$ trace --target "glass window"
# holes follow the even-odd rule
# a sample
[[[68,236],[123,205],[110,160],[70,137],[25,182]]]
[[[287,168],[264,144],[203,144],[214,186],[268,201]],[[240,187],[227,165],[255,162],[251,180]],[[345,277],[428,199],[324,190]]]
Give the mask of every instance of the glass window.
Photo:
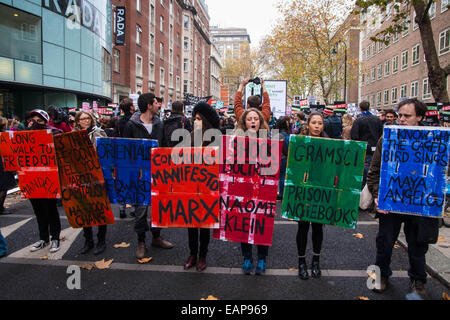
[[[163,60],[164,60],[164,45],[161,41],[160,46],[160,59]]]
[[[399,56],[395,56],[392,60],[392,74],[394,74],[398,72],[399,60]]]
[[[402,32],[402,37],[406,37],[408,35],[410,27],[410,17],[408,16],[405,20],[403,24],[403,27],[407,28]]]
[[[392,103],[395,104],[397,103],[398,95],[398,88],[396,87],[394,88],[392,88]]]
[[[441,13],[447,10],[448,9],[449,1],[447,0],[442,0],[441,3]]]
[[[401,86],[400,93],[400,97],[403,98],[407,97],[407,85],[405,84]]]
[[[445,54],[446,53],[450,51],[450,28],[440,33],[439,39],[439,55]]]
[[[114,71],[119,73],[120,71],[120,51],[115,49],[114,50]]]
[[[136,55],[136,76],[141,77],[142,77],[142,57],[138,55]]]
[[[160,31],[163,32],[164,32],[164,20],[163,16],[160,16]]]
[[[165,73],[164,68],[160,68],[160,85],[165,85]]]
[[[385,65],[384,76],[387,77],[391,74],[390,73],[391,60],[387,60],[386,62],[385,60]]]
[[[140,26],[138,25],[136,25],[136,44],[140,45],[141,43],[142,30]]]
[[[414,66],[420,63],[420,46],[418,43],[417,45],[413,47],[412,52],[412,66]]]
[[[153,81],[154,81],[155,77],[155,68],[153,63],[150,63],[149,66],[149,79]]]
[[[0,29],[1,33],[0,40],[0,56],[20,60],[42,64],[42,51],[41,28],[41,18],[7,6],[0,4]]]
[[[417,81],[415,81],[411,83],[411,97],[418,97],[419,87],[419,82]]]
[[[382,100],[382,92],[380,91],[378,92],[377,93],[377,106],[381,106]]]
[[[185,29],[189,29],[189,17],[186,15],[184,15],[184,27]]]
[[[430,89],[428,78],[427,78],[423,80],[423,97],[422,95],[423,100],[430,99],[431,97],[431,87]]]
[[[407,69],[408,65],[408,60],[409,50],[406,50],[402,52],[401,57],[401,70],[403,70]]]
[[[385,89],[387,90],[384,90],[384,105],[388,105],[389,101],[389,89]]]
[[[377,70],[378,68],[377,73],[377,80],[381,80],[383,76],[383,65],[381,64],[379,64]]]
[[[433,2],[430,7],[429,11],[428,15],[429,14],[430,19],[433,19],[436,15],[436,2]]]
[[[136,0],[136,9],[139,13],[141,10],[141,1],[140,0]]]

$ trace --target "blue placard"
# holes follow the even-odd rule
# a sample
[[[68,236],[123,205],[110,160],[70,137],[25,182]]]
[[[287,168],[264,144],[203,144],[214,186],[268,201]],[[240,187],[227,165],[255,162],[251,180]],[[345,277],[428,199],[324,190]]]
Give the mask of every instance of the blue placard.
[[[151,149],[159,146],[156,140],[115,138],[97,138],[97,152],[101,164],[111,203],[139,205],[151,205]]]
[[[449,146],[450,130],[442,127],[411,127],[385,126],[384,132],[379,192],[379,209],[394,212],[431,217],[443,217],[446,192],[446,180],[449,158]]]

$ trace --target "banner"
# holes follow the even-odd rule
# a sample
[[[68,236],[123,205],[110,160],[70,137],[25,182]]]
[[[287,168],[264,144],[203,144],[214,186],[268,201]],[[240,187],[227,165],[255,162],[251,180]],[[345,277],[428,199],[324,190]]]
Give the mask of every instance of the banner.
[[[185,93],[184,95],[185,105],[189,105],[194,106],[198,103],[201,102],[209,103],[212,97],[213,96],[203,97],[198,97],[194,96],[191,94]]]
[[[291,135],[286,173],[286,179],[282,205],[282,217],[288,219],[298,221],[307,221],[317,223],[333,225],[352,229],[356,228],[358,209],[362,184],[366,146],[366,142],[339,140]]]
[[[282,146],[282,141],[230,136],[223,136],[222,145],[223,164],[220,165],[220,229],[213,232],[213,237],[220,240],[270,246],[272,243],[280,169],[279,165],[281,156]]]
[[[151,170],[152,174],[152,227],[161,227],[198,228],[215,229],[219,227],[219,176],[218,155],[219,149],[215,146],[205,148],[155,148],[151,150],[152,158]]]
[[[5,171],[18,171],[19,185],[21,192],[24,197],[29,199],[44,198],[54,199],[60,197],[60,191],[56,158],[51,130],[37,130],[39,131],[0,132],[0,152],[2,156],[3,167]]]
[[[124,6],[118,6],[116,7],[115,16],[116,17],[115,24],[115,45],[117,46],[121,46],[125,45],[126,27],[126,7]]]
[[[441,127],[409,127],[385,126],[384,133],[379,193],[379,209],[388,211],[430,217],[441,217],[445,214],[444,209],[446,189],[446,175],[448,170],[450,129]]]
[[[151,149],[157,147],[159,143],[155,140],[115,138],[97,138],[97,152],[107,187],[110,201],[112,203],[139,205],[147,206],[151,204]]]
[[[272,110],[274,118],[279,118],[285,116],[286,112],[287,100],[287,80],[265,80],[264,83],[265,86],[270,98],[271,112]]]
[[[54,138],[56,152],[58,163],[62,197],[62,203],[70,224],[73,228],[90,227],[94,226],[111,224],[115,223],[109,199],[100,164],[95,149],[88,136],[87,132],[84,130],[57,135]]]

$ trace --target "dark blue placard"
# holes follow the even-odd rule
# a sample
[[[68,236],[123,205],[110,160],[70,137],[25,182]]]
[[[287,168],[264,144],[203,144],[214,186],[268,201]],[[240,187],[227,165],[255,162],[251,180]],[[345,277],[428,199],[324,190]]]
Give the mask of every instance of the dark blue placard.
[[[432,217],[442,217],[444,208],[446,188],[446,177],[449,159],[449,153],[450,129],[435,127],[411,127],[385,126],[384,132],[379,192],[379,209],[394,212]]]
[[[97,152],[101,164],[111,203],[129,204],[136,205],[151,205],[151,149],[159,146],[156,140],[113,138],[97,138]]]

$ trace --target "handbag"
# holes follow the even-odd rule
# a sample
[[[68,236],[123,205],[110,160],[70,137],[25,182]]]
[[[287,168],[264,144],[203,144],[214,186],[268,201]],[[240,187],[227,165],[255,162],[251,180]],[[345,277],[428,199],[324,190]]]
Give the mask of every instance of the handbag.
[[[366,184],[361,192],[360,197],[360,199],[359,208],[363,210],[367,210],[371,205],[373,201],[373,199],[372,195],[369,190],[367,184]]]

